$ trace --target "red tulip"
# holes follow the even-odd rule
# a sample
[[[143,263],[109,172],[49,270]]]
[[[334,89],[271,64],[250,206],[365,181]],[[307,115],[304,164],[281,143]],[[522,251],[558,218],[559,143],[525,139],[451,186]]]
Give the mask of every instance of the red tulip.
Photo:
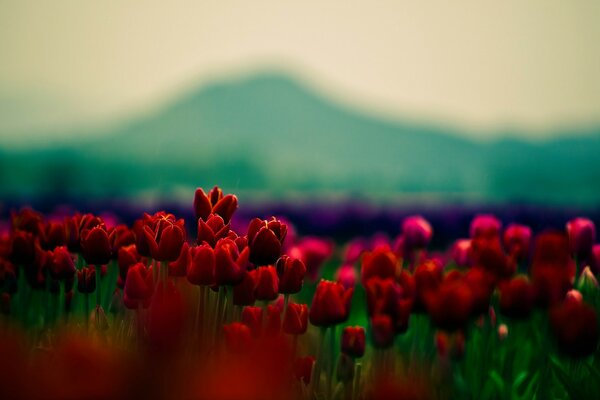
[[[599,335],[597,315],[593,308],[586,303],[569,301],[553,309],[550,315],[550,322],[558,343],[559,350],[565,354],[572,357],[585,357],[594,353],[597,348]]]
[[[312,371],[313,366],[315,362],[315,357],[311,356],[303,357],[297,359],[294,363],[294,374],[297,380],[302,381],[305,385],[310,384]]]
[[[281,317],[280,310],[277,306],[273,305],[267,305],[267,311],[265,329],[267,335],[272,336],[276,336],[280,334],[281,330]]]
[[[387,248],[380,247],[372,252],[366,252],[363,256],[361,270],[361,279],[363,284],[373,277],[378,277],[382,279],[391,278],[393,279],[396,275],[400,267],[399,263],[395,255]]]
[[[366,283],[365,287],[367,299],[368,312],[370,316],[381,314],[387,314],[391,319],[397,333],[401,333],[407,330],[410,313],[413,305],[415,292],[413,288],[407,287],[406,290],[398,283],[390,279],[372,278]],[[411,281],[407,278],[404,284],[411,285]]]
[[[133,245],[135,244],[135,236],[133,232],[125,225],[121,224],[112,229],[110,235],[111,240],[112,258],[118,258],[119,250],[123,247]]]
[[[67,236],[65,227],[64,223],[51,221],[46,226],[43,233],[41,240],[42,247],[46,250],[52,250],[57,247],[65,245],[67,241]]]
[[[61,247],[56,247],[52,253],[52,259],[50,269],[51,276],[55,279],[69,279],[74,277],[76,270],[74,261],[66,246],[59,246]]]
[[[94,268],[83,267],[81,270],[77,270],[77,288],[79,293],[88,294],[94,292],[96,288],[96,283],[95,272]]]
[[[384,314],[378,314],[371,318],[370,325],[372,333],[373,345],[377,348],[386,348],[390,347],[393,343],[395,335],[395,332],[392,319],[388,315]]]
[[[410,250],[423,248],[427,246],[433,235],[433,230],[430,224],[422,216],[411,216],[404,219],[402,226],[402,235],[404,239],[404,247]]]
[[[262,332],[262,326],[263,322],[262,318],[263,314],[263,309],[260,307],[250,306],[246,306],[242,311],[241,322],[249,328],[252,333],[254,337],[260,336]]]
[[[187,270],[186,275],[189,282],[195,285],[201,285],[210,286],[215,284],[215,279],[216,259],[214,250],[207,244],[205,244],[198,246],[189,248],[189,255],[190,259],[187,265]]]
[[[88,265],[94,265],[98,266],[106,264],[110,261],[112,253],[109,236],[103,225],[98,225],[91,229],[82,231],[80,235],[82,255]]]
[[[29,265],[33,263],[35,259],[36,251],[35,247],[36,239],[32,233],[24,231],[15,231],[11,236],[11,253],[10,260],[16,265]]]
[[[442,329],[451,331],[463,328],[466,324],[472,312],[473,306],[473,298],[470,286],[461,280],[453,280],[451,281],[445,280],[436,291],[430,294],[427,301],[427,309],[434,324],[438,327]]]
[[[281,247],[287,232],[287,226],[283,223],[273,217],[270,221],[264,221],[257,218],[251,221],[248,230],[248,240],[250,251],[250,261],[256,265],[267,265],[274,264],[281,255]]]
[[[341,342],[341,349],[342,353],[354,358],[359,358],[363,356],[365,351],[365,332],[364,328],[359,326],[353,327],[347,327],[342,331]]]
[[[228,236],[230,227],[229,224],[225,224],[223,218],[220,216],[215,214],[211,214],[206,221],[203,219],[198,219],[198,227],[197,242],[198,244],[207,243],[214,247],[217,241]]]
[[[135,244],[131,245],[122,247],[118,251],[118,264],[120,277],[124,283],[126,279],[128,270],[133,264],[140,262],[141,258],[137,252]]]
[[[471,239],[459,239],[453,245],[451,255],[453,259],[457,266],[464,268],[469,267],[472,263],[472,251],[471,247],[472,243]]]
[[[302,288],[303,280],[306,272],[306,268],[301,260],[291,258],[284,254],[277,262],[276,265],[277,272],[279,279],[279,292],[283,294],[294,294],[299,292]]]
[[[579,258],[586,258],[590,256],[592,248],[594,244],[596,235],[595,225],[591,220],[584,218],[576,218],[565,224],[569,239],[570,252]]]
[[[478,315],[484,314],[489,311],[490,299],[495,287],[495,277],[481,268],[470,268],[462,277],[466,284],[470,287],[473,299],[473,315],[477,316]]]
[[[201,219],[206,220],[211,213],[219,215],[227,225],[232,217],[238,206],[237,196],[229,194],[224,196],[222,190],[215,186],[207,195],[202,188],[197,188],[194,197],[194,209],[196,220]]]
[[[151,297],[154,289],[152,272],[152,268],[147,268],[143,263],[137,263],[130,267],[127,274],[127,278],[125,282],[124,294],[128,300],[135,301],[144,301]]]
[[[487,214],[482,215],[477,215],[472,221],[470,227],[470,238],[479,238],[490,239],[495,238],[499,236],[501,227],[501,223],[495,216]]]
[[[245,248],[243,251],[239,252],[238,248],[234,241],[227,238],[220,240],[215,247],[216,268],[215,271],[216,283],[220,286],[227,285],[231,286],[239,283],[243,280],[245,272],[248,266],[249,248]]]
[[[355,287],[357,279],[357,273],[353,265],[345,264],[336,270],[335,277],[336,282],[342,284],[346,289]]]
[[[442,281],[442,270],[438,264],[429,261],[420,265],[415,269],[414,276],[416,287],[415,310],[420,311],[425,310],[427,297],[438,288]]]
[[[308,308],[306,304],[289,303],[286,310],[283,322],[283,331],[288,334],[295,335],[303,334],[307,331],[308,313]]]
[[[256,275],[244,271],[242,281],[234,286],[233,287],[233,304],[239,306],[250,306],[254,304],[256,299],[255,296],[256,279]]]
[[[311,324],[318,326],[325,327],[338,324],[347,320],[350,310],[353,288],[345,289],[341,284],[325,280],[321,280],[318,285],[313,298],[310,310],[309,317]]]
[[[526,276],[518,276],[508,281],[504,282],[499,286],[500,290],[500,312],[505,315],[511,318],[527,318],[530,314],[533,308],[535,299],[535,289]]]
[[[181,248],[180,254],[177,260],[170,262],[168,266],[168,272],[169,276],[181,277],[185,277],[191,260],[190,256],[190,252],[189,245],[185,241]]]
[[[508,253],[516,259],[522,261],[526,259],[529,253],[529,249],[532,235],[531,230],[528,226],[517,224],[510,224],[506,229],[504,233],[504,245]]]
[[[227,347],[231,352],[236,353],[242,353],[246,352],[251,348],[252,342],[252,333],[249,327],[242,323],[235,322],[227,325],[223,325],[223,331]]]
[[[39,236],[43,229],[43,217],[40,213],[29,208],[22,208],[18,213],[14,212],[11,212],[11,224],[13,231],[22,231],[31,233],[35,236]]]
[[[266,301],[270,301],[275,300],[278,296],[278,280],[277,273],[274,267],[270,266],[266,266],[264,267],[259,267],[249,273],[256,275],[255,276],[256,285],[255,290],[255,296],[257,300]]]
[[[318,276],[323,264],[332,254],[334,246],[331,240],[310,236],[304,238],[297,242],[294,246],[290,248],[289,253],[291,257],[300,259],[305,265],[309,279],[314,281]]]
[[[179,257],[185,238],[184,220],[175,221],[174,215],[169,214],[165,214],[159,216],[153,225],[151,224],[144,226],[143,232],[149,247],[151,256],[158,261],[175,261]]]

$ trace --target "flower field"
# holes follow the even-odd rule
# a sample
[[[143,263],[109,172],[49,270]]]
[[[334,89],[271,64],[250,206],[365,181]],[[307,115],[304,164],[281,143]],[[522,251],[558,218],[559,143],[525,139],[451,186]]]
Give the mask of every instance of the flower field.
[[[393,236],[301,236],[285,215],[237,221],[238,198],[216,187],[207,192],[197,188],[191,205],[194,217],[183,219],[165,210],[142,214],[132,224],[124,224],[112,215],[56,211],[43,214],[27,207],[13,212],[0,234],[0,398],[169,398],[244,399],[497,399],[596,398],[600,390],[599,326],[600,292],[596,276],[600,271],[600,250],[593,221],[583,217],[573,218],[561,229],[538,229],[489,214],[473,214],[468,232],[453,232],[436,241],[436,226],[418,214],[405,217]]]

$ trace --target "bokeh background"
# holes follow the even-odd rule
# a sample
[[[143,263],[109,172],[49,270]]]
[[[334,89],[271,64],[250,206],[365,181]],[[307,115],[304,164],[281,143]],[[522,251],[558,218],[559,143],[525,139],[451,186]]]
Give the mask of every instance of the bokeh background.
[[[270,210],[307,208],[317,203],[338,211],[341,202],[347,215],[358,215],[357,209],[373,220],[373,209],[418,209],[499,207],[578,209],[594,216],[600,202],[600,5],[595,1],[412,2],[384,1],[376,3],[319,1],[187,2],[119,1],[87,2],[60,0],[49,2],[0,0],[0,189],[2,214],[15,205],[30,204],[43,209],[66,203],[104,204],[121,201],[146,206],[163,202],[189,204],[194,188],[218,185],[238,195],[244,204],[278,204]]]

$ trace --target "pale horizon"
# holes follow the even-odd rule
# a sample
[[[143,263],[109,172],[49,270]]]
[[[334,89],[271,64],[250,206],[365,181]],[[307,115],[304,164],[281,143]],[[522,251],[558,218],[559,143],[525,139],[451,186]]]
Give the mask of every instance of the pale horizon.
[[[600,3],[588,2],[533,1],[527,4],[513,1],[490,5],[479,2],[408,4],[384,2],[378,7],[339,6],[332,2],[296,5],[272,1],[236,5],[222,3],[212,6],[182,2],[167,8],[145,2],[89,4],[63,0],[50,3],[0,1],[0,103],[4,126],[0,135],[10,141],[7,124],[26,137],[28,132],[59,131],[74,125],[91,126],[114,123],[156,109],[185,93],[217,80],[234,78],[263,70],[281,70],[331,100],[374,115],[388,118],[430,122],[464,129],[465,135],[477,134],[477,139],[484,139],[510,128],[527,133],[526,139],[539,139],[562,128],[600,125],[600,23]]]

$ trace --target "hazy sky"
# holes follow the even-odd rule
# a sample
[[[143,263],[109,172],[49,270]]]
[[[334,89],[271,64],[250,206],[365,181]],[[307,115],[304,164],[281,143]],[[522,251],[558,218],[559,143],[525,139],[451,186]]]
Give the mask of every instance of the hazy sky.
[[[74,122],[87,118],[100,121],[120,118],[158,104],[208,80],[271,66],[280,66],[341,101],[389,115],[451,123],[489,131],[505,125],[533,130],[532,135],[543,135],[541,131],[558,126],[600,123],[600,1],[553,0],[455,1],[384,1],[374,2],[284,1],[162,1],[0,0],[0,116],[5,126],[30,127]]]

